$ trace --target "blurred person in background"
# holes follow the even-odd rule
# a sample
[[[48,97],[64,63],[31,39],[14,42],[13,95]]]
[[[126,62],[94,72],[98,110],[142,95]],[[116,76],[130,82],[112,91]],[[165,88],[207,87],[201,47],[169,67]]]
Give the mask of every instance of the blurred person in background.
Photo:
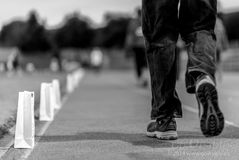
[[[7,67],[8,71],[16,71],[14,72],[18,71],[19,67],[19,57],[20,53],[19,49],[15,48],[17,49],[12,50],[14,51],[9,55],[7,62]]]
[[[91,52],[91,55],[90,56],[92,68],[95,70],[93,71],[99,72],[101,70],[103,63],[103,55],[102,51],[98,48],[94,48]]]
[[[222,13],[223,15],[222,10],[221,4],[219,1],[217,4],[217,15],[215,29],[216,39],[217,37],[216,44],[217,44],[216,51],[216,57],[217,73],[217,77],[218,81],[221,81],[222,79],[222,73],[223,67],[222,69],[221,54],[224,52],[228,49],[229,44],[228,40],[227,35],[224,24],[223,25]]]
[[[198,102],[201,132],[207,137],[216,136],[220,134],[224,127],[224,118],[218,104],[218,97],[217,95],[215,74],[216,68],[215,60],[216,48],[216,38],[214,30],[217,12],[217,0],[180,0],[180,7],[179,4],[179,0],[142,0],[142,24],[143,32],[146,42],[146,54],[151,77],[152,104],[151,117],[151,121],[147,127],[147,136],[151,137],[155,137],[162,140],[174,140],[178,138],[176,121],[175,118],[182,118],[182,113],[181,102],[175,89],[176,83],[176,73],[177,69],[176,60],[176,45],[179,33],[187,46],[188,60],[186,74],[186,88],[188,93],[195,94]]]
[[[133,18],[130,22],[128,28],[127,36],[126,39],[126,43],[125,45],[127,54],[133,53],[134,58],[136,75],[138,82],[139,85],[145,87],[148,85],[148,81],[146,76],[147,64],[145,52],[145,48],[144,39],[142,31],[141,22],[141,10],[140,8],[136,8],[135,13],[136,11],[136,18]]]

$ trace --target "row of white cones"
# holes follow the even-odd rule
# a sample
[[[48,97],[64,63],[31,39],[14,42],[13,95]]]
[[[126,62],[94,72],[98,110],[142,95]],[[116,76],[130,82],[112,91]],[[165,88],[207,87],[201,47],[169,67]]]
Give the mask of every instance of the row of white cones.
[[[14,148],[32,148],[34,147],[35,139],[35,130],[34,107],[34,92],[25,91],[23,92],[19,92],[18,104],[17,113],[16,123],[15,134]],[[59,109],[61,108],[61,104],[60,85],[59,80],[55,79],[50,83],[42,83],[41,86],[40,95],[40,99],[39,120],[42,121],[53,121],[54,119],[54,113],[55,109]],[[69,93],[73,92],[76,87],[78,86],[79,82],[82,78],[84,73],[83,70],[79,69],[79,70],[67,75],[67,80],[66,87],[68,93]]]

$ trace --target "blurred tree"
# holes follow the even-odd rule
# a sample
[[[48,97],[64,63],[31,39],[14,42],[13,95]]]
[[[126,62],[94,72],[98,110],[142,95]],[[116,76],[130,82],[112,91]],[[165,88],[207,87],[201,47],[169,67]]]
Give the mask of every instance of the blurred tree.
[[[55,50],[59,48],[87,48],[96,46],[108,48],[118,47],[119,48],[124,46],[127,29],[128,24],[130,20],[129,16],[124,15],[116,13],[109,13],[105,15],[105,24],[103,27],[97,28],[92,27],[91,21],[87,18],[77,13],[70,14],[65,17],[62,27],[52,30],[46,30],[36,11],[31,11],[27,21],[15,21],[8,24],[3,27],[0,33],[0,43],[6,46],[17,46],[25,53],[30,53],[36,51],[42,51]]]
[[[26,24],[25,22],[21,21],[14,21],[10,23],[3,26],[1,31],[0,34],[0,41],[1,45],[11,47],[19,46],[17,45],[21,42],[21,38],[23,35],[25,30]]]
[[[103,47],[110,48],[115,47],[120,48],[124,47],[128,24],[130,20],[130,18],[128,17],[122,16],[119,14],[109,13],[105,15],[105,26],[96,30],[95,31],[95,44]]]
[[[21,37],[21,40],[19,44],[18,45],[19,49],[25,53],[29,53],[36,51],[44,51],[42,52],[49,51],[51,48],[51,46],[49,38],[46,33],[46,30],[43,25],[40,24],[37,12],[35,11],[31,11],[29,15],[29,17],[26,23],[26,25],[24,33]]]
[[[89,22],[86,18],[79,16],[79,14],[73,13],[75,14],[68,15],[66,16],[64,25],[60,28],[57,31],[55,39],[57,43],[60,48],[66,48],[70,47],[77,48],[84,48],[91,47],[94,33],[92,28],[90,27]]]
[[[98,28],[93,29],[93,36],[92,45],[95,47],[103,47],[103,43],[105,38],[104,32],[104,28],[102,27]]]

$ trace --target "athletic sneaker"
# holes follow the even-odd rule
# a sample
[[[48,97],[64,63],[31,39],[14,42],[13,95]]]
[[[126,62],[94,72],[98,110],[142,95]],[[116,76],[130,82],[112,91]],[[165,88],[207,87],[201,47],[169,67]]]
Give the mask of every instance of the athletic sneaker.
[[[207,137],[215,136],[219,135],[222,131],[224,127],[224,118],[223,114],[220,109],[218,104],[218,100],[217,91],[215,87],[215,84],[209,76],[204,76],[200,79],[199,79],[196,85],[196,95],[198,102],[199,106],[200,126],[203,134]]]
[[[161,140],[176,140],[178,137],[176,129],[176,123],[175,119],[170,117],[171,118],[167,118],[160,120],[153,120],[148,124],[147,131],[147,135],[148,137],[157,138]]]

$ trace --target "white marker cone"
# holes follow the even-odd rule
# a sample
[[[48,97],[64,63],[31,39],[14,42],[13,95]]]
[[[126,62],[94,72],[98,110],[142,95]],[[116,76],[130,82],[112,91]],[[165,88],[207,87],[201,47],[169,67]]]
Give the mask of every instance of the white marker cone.
[[[34,92],[31,92],[25,91],[23,92],[19,92],[18,104],[17,115],[16,126],[15,135],[14,148],[33,148],[34,146],[35,127],[34,112]]]
[[[54,103],[56,109],[60,109],[61,107],[61,98],[60,89],[60,85],[59,80],[55,79],[52,81],[52,82],[54,94],[54,101],[55,105]]]
[[[72,75],[73,81],[73,88],[76,89],[78,85],[79,81],[78,80],[78,76],[75,71],[74,73],[73,71]]]
[[[79,81],[83,78],[84,74],[84,71],[82,69],[78,69],[76,72],[78,76],[78,81]]]
[[[73,83],[73,79],[71,74],[68,74],[67,77],[67,92],[69,93],[73,92],[74,88]]]
[[[54,96],[53,87],[51,83],[42,83],[41,85],[40,102],[40,121],[52,121],[54,118]]]
[[[75,88],[80,85],[79,84],[80,81],[83,77],[84,73],[82,69],[79,69],[77,70],[72,73],[74,78],[74,86]]]

